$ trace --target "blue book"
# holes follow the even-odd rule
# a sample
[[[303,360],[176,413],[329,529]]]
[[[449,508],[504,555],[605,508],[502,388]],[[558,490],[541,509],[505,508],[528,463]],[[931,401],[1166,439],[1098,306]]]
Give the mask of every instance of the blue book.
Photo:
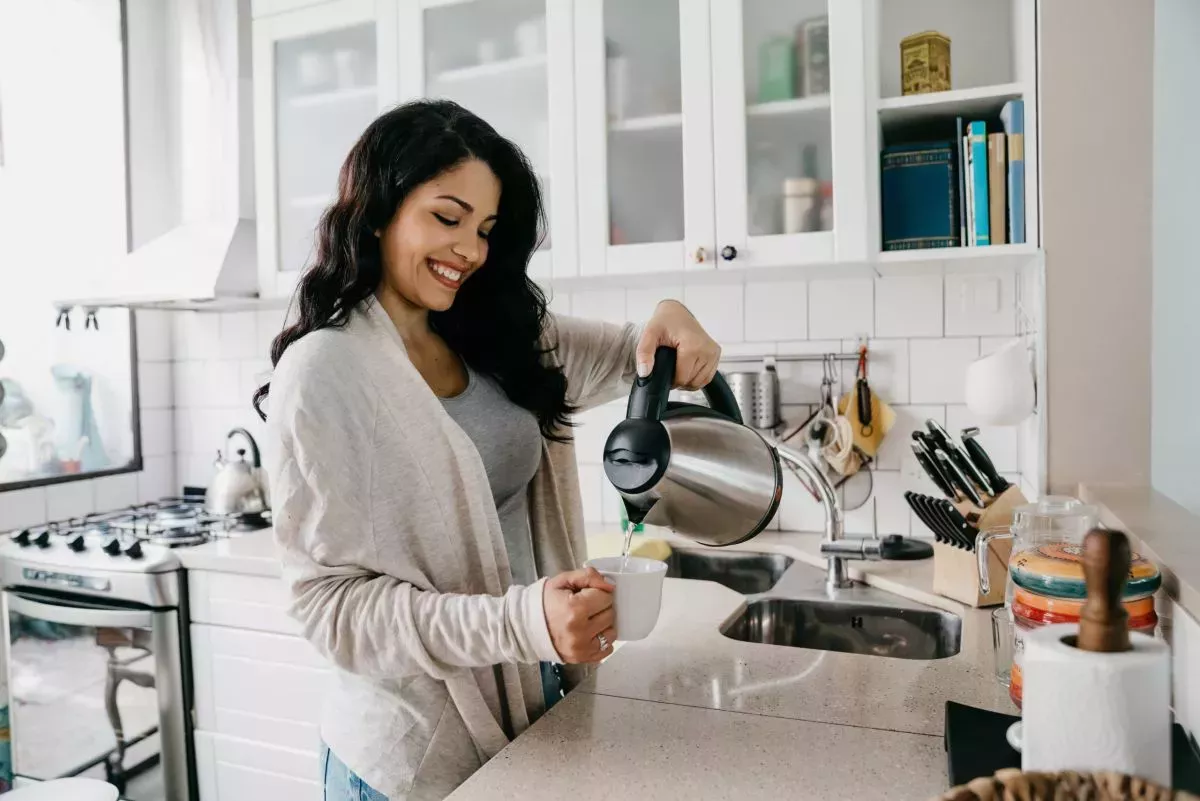
[[[1018,99],[1006,102],[1002,108],[1000,115],[1001,124],[1007,136],[1008,161],[1007,180],[1008,215],[1008,242],[1013,243],[1025,243],[1025,174],[1024,149],[1024,111],[1023,100]]]
[[[972,121],[968,125],[969,169],[968,180],[972,182],[972,191],[975,230],[974,230],[975,245],[985,246],[990,244],[989,216],[987,138],[986,123],[982,121]]]
[[[957,181],[955,166],[957,146],[952,142],[938,141],[888,146],[881,152],[881,207],[883,250],[897,250],[954,247],[959,245]]]

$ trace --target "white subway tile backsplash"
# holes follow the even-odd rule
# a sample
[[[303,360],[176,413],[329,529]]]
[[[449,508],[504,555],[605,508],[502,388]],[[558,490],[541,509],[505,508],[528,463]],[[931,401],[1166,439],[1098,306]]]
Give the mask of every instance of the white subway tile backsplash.
[[[220,315],[215,313],[193,312],[182,312],[184,323],[184,331],[188,344],[186,358],[193,359],[215,359],[220,357]]]
[[[933,405],[898,405],[892,407],[896,414],[895,423],[884,438],[877,458],[877,468],[881,470],[899,470],[909,474],[921,471],[912,455],[911,446],[911,433],[916,430],[926,430],[926,419],[933,418],[940,424],[945,425],[945,407]],[[936,492],[934,485],[929,484],[931,491]]]
[[[213,457],[196,454],[177,454],[175,472],[175,479],[182,486],[192,486],[207,487],[211,480],[214,472]],[[170,490],[174,492],[179,490]]]
[[[202,407],[217,408],[240,408],[249,405],[249,399],[241,396],[241,380],[238,362],[233,360],[215,360],[207,363],[204,369],[203,394]]]
[[[157,456],[144,458],[142,472],[137,474],[137,501],[143,503],[165,497],[178,495],[181,487],[175,483],[175,456]]]
[[[122,474],[94,479],[95,507],[96,511],[103,512],[118,510],[138,503],[138,473],[132,473]]]
[[[577,461],[581,464],[601,464],[604,446],[611,431],[625,417],[627,401],[624,399],[587,410],[576,415],[576,426],[571,430],[575,440]]]
[[[872,494],[866,503],[856,509],[847,511],[845,518],[845,529],[847,533],[858,535],[874,535],[885,536],[891,534],[910,535],[910,510],[903,496],[905,489],[904,480],[899,472],[876,470],[871,474]]]
[[[567,316],[571,315],[572,301],[570,292],[547,290],[548,308],[554,315]]]
[[[978,441],[988,454],[996,468],[1001,473],[1019,471],[1018,451],[1018,434],[1016,426],[978,426],[980,430]],[[946,408],[946,428],[952,436],[959,437],[963,429],[979,425],[966,406],[951,405]]]
[[[910,400],[914,403],[963,404],[965,400],[965,375],[968,364],[978,357],[979,342],[977,338],[915,339],[910,341]]]
[[[824,363],[820,361],[786,361],[781,359],[777,366],[780,385],[781,404],[815,404],[821,401],[821,386],[824,373]],[[798,342],[781,342],[776,345],[776,354],[781,357],[792,355],[817,355],[842,352],[842,343],[836,339]],[[835,397],[845,390],[843,379],[844,373],[839,363],[835,363],[834,376],[835,383],[834,392]]]
[[[37,525],[47,521],[47,504],[45,488],[36,487],[25,489],[0,492],[0,532]]]
[[[776,519],[780,530],[799,532],[819,532],[824,530],[825,513],[822,505],[800,482],[796,475],[786,468],[783,474],[783,491]]]
[[[746,284],[745,292],[745,340],[752,342],[761,342],[803,339],[807,337],[807,285],[801,281],[771,281]]]
[[[684,294],[684,303],[709,334],[720,343],[731,343],[743,341],[744,335],[743,318],[744,296],[744,288],[742,284],[698,284],[685,287]]]
[[[172,364],[173,372],[173,405],[178,408],[201,408],[211,401],[205,391],[207,379],[205,362],[190,360],[185,361],[177,361]]]
[[[173,328],[170,312],[156,310],[137,310],[136,315],[137,347],[139,362],[165,362],[173,359]]]
[[[572,312],[573,316],[622,324],[627,321],[625,305],[625,291],[621,289],[602,289],[600,290],[584,290],[573,293],[572,298]]]
[[[874,288],[872,278],[857,279],[823,279],[810,281],[808,288],[808,307],[809,337],[815,339],[855,339],[861,336],[872,336],[874,332]]]
[[[138,365],[139,404],[142,409],[170,409],[174,404],[174,392],[173,388],[174,378],[172,374],[174,364],[170,362],[143,362]]]
[[[271,343],[284,327],[286,314],[286,309],[265,309],[256,311],[256,341],[261,350],[252,355],[257,356],[261,354],[264,358],[269,356]]]
[[[46,487],[46,507],[47,519],[55,521],[88,515],[96,510],[93,480],[80,480],[66,483],[56,484]]]
[[[617,491],[604,474],[601,467],[600,481],[601,485],[601,522],[615,526],[619,525],[622,512],[623,501]]]
[[[626,290],[626,313],[628,321],[640,324],[645,323],[653,314],[658,304],[664,299],[673,299],[684,303],[684,291],[681,284],[669,284],[658,287],[630,289]]]
[[[171,409],[143,409],[140,414],[143,456],[170,456],[174,451],[174,417]]]
[[[220,357],[224,359],[246,359],[263,357],[269,346],[258,337],[256,313],[251,311],[229,312],[220,314],[220,332],[219,339]]]
[[[270,378],[271,366],[270,361],[263,358],[239,362],[239,385],[238,396],[239,404],[244,405],[246,409],[251,410],[254,393]]]
[[[1011,343],[1016,339],[1016,337],[1006,336],[998,337],[981,337],[980,344],[980,356],[983,357],[995,352],[1002,347]]]
[[[941,275],[917,275],[880,277],[875,279],[875,337],[939,337],[943,335],[943,281]]]
[[[982,274],[949,274],[945,276],[945,336],[999,336],[1015,334],[1015,275],[1010,271]]]

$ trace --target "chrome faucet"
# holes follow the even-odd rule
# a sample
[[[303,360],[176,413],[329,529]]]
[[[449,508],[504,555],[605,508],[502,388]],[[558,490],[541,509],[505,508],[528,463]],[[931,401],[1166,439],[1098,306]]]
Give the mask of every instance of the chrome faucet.
[[[872,538],[844,538],[844,517],[840,500],[834,487],[819,465],[819,440],[810,440],[808,455],[786,446],[771,437],[769,442],[783,460],[787,461],[807,476],[815,487],[825,512],[825,531],[820,551],[827,559],[826,590],[832,596],[836,591],[854,586],[854,582],[846,576],[845,559],[881,560],[880,540]]]

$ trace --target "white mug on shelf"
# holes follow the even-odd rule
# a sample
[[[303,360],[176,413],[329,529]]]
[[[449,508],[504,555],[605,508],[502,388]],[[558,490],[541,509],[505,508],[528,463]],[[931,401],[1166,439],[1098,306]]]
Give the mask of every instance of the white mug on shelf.
[[[979,423],[993,425],[1014,425],[1026,419],[1035,411],[1036,397],[1035,379],[1029,345],[1021,339],[1015,339],[992,353],[977,359],[967,366],[965,392],[967,406]]]

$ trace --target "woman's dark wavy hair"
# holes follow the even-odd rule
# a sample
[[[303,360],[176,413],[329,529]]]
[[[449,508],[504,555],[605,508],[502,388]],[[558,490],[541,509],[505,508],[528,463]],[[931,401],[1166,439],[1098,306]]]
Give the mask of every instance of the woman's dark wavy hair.
[[[397,106],[372,122],[350,151],[340,171],[336,200],[322,215],[317,229],[315,261],[301,278],[292,303],[298,307],[298,319],[273,340],[270,358],[275,366],[288,346],[307,334],[323,328],[345,326],[354,307],[377,290],[382,280],[381,244],[374,232],[385,228],[406,196],[416,187],[468,159],[477,158],[488,165],[502,185],[497,218],[489,236],[486,263],[460,288],[450,309],[429,314],[430,327],[477,372],[493,378],[513,402],[535,414],[543,436],[562,442],[572,409],[565,399],[566,383],[562,370],[544,364],[539,339],[547,313],[546,297],[526,273],[529,260],[540,243],[544,222],[542,199],[534,172],[522,152],[480,118],[453,102],[424,100]],[[254,408],[265,421],[262,405],[269,392],[269,382],[254,393]]]

